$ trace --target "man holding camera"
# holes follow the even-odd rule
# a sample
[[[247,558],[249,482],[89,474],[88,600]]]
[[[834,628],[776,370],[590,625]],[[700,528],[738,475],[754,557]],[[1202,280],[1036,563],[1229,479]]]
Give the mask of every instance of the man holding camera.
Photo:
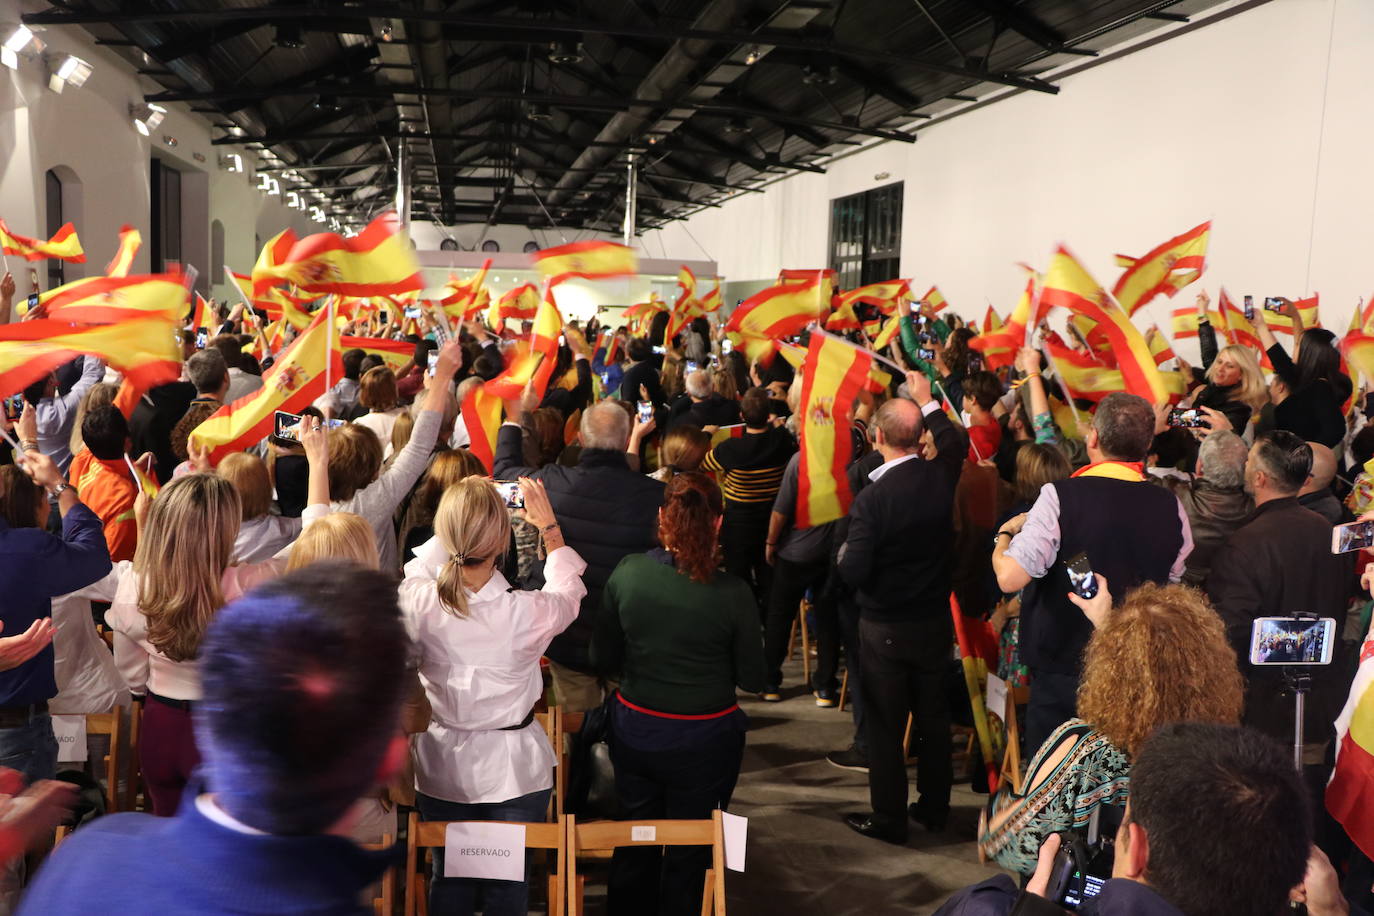
[[[1340,894],[1331,865],[1311,845],[1307,796],[1287,754],[1278,744],[1253,730],[1222,725],[1182,723],[1164,727],[1145,743],[1131,771],[1131,795],[1122,824],[1116,834],[1110,872],[1089,877],[1103,880],[1098,894],[1084,899],[1077,912],[1113,916],[1272,916],[1285,910],[1289,899],[1305,899],[1310,916],[1344,916],[1352,911]],[[1003,874],[957,893],[935,916],[1062,916],[1065,912],[1064,879],[1068,877],[1073,897],[1073,864],[1061,851],[1064,837],[1053,835],[1042,845],[1037,871],[1019,894],[1012,879]]]

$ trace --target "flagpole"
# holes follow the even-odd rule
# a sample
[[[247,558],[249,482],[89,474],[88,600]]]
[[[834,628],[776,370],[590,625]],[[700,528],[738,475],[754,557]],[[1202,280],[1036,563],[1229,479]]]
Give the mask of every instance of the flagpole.
[[[327,322],[325,372],[325,390],[327,394],[332,389],[332,355],[335,330],[334,321],[335,295],[331,293],[326,302]]]
[[[1073,416],[1080,435],[1082,434],[1082,422],[1066,385],[1056,368],[1054,375],[1057,384]],[[1050,356],[1046,343],[1042,337],[1040,350],[1044,356],[1047,364],[1051,369],[1055,369],[1055,365]],[[1053,419],[1053,414],[1051,409],[1051,419]]]

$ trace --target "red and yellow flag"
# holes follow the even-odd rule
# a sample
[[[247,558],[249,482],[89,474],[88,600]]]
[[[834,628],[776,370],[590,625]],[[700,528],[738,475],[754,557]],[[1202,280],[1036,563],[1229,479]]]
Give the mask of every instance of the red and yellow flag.
[[[122,277],[128,275],[135,257],[141,246],[141,233],[133,227],[126,224],[119,230],[119,242],[115,256],[105,269],[106,275],[112,277]]]
[[[400,230],[400,222],[394,211],[377,216],[358,236],[344,238],[334,233],[317,233],[299,240],[289,228],[264,246],[252,274],[255,293],[259,294],[283,281],[288,281],[302,291],[315,294],[336,293],[353,296],[371,296],[402,293],[424,288],[421,270],[410,242]]]
[[[174,338],[175,322],[162,316],[141,316],[110,324],[80,327],[57,319],[39,319],[0,326],[0,397],[18,392],[76,356],[85,354],[100,358],[125,375],[126,381],[142,390],[176,380],[181,372],[181,350]]]
[[[254,301],[255,306],[264,310],[270,318],[279,318],[299,330],[307,328],[312,322],[312,315],[302,309],[302,305],[312,302],[316,297],[296,297],[279,288],[272,288],[265,291],[263,295]]]
[[[225,273],[227,282],[238,294],[245,307],[250,306],[254,297],[253,281],[251,276],[234,272],[226,266]]]
[[[854,400],[868,383],[869,372],[873,367],[873,355],[832,334],[814,330],[802,369],[801,416],[801,455],[798,467],[796,528],[809,528],[831,522],[845,514],[853,497],[846,472],[855,447],[852,435]]]
[[[1309,298],[1296,300],[1292,303],[1297,309],[1304,328],[1320,327],[1319,310],[1319,294],[1315,293]],[[1292,319],[1276,312],[1267,311],[1263,317],[1272,332],[1279,333],[1293,334],[1294,327]]]
[[[938,313],[948,306],[946,299],[936,286],[932,285],[932,287],[921,297],[921,301],[930,304],[934,312]]]
[[[1264,349],[1251,321],[1245,317],[1244,312],[1233,303],[1224,287],[1219,292],[1219,308],[1224,320],[1227,336],[1232,344],[1250,347],[1262,351]]]
[[[1169,398],[1169,390],[1159,372],[1151,352],[1143,336],[1127,315],[1108,295],[1065,247],[1061,245],[1056,250],[1046,273],[1040,299],[1044,308],[1062,307],[1074,314],[1083,315],[1097,323],[1105,334],[1120,371],[1125,391],[1142,396],[1153,405]]]
[[[490,328],[498,331],[503,328],[506,319],[526,320],[535,317],[539,307],[539,290],[535,285],[527,283],[507,291],[489,306],[487,323]]]
[[[298,413],[327,391],[327,377],[337,380],[343,376],[338,329],[329,323],[327,310],[321,310],[309,327],[296,338],[264,375],[262,387],[219,409],[192,432],[191,437],[202,447],[211,447],[211,462],[217,464],[226,454],[251,447],[271,433],[275,411]]]
[[[1359,655],[1359,664],[1344,707],[1335,724],[1337,735],[1335,765],[1325,793],[1325,804],[1328,811],[1337,822],[1343,825],[1353,841],[1366,856],[1374,857],[1374,632],[1366,633]]]
[[[70,222],[61,227],[53,237],[47,241],[25,237],[10,231],[4,220],[0,218],[0,253],[19,256],[28,261],[55,259],[75,263],[84,263],[86,259],[74,227]]]
[[[1012,346],[1004,330],[1006,324],[990,304],[983,320],[982,333],[969,341],[969,346],[982,352],[986,368],[993,370],[1014,365],[1017,347]]]
[[[1146,342],[1154,358],[1156,365],[1161,365],[1169,360],[1176,359],[1176,355],[1172,349],[1169,342],[1158,328],[1152,325],[1145,333]]]
[[[1178,308],[1173,311],[1171,321],[1173,335],[1174,339],[1198,338],[1200,320],[1195,307]],[[1225,314],[1219,310],[1208,310],[1207,317],[1210,324],[1225,337],[1228,327]]]
[[[985,353],[990,349],[1001,348],[1009,349],[1014,357],[1016,351],[1027,344],[1028,335],[1027,329],[1038,325],[1046,309],[1040,307],[1038,282],[1040,278],[1036,272],[1026,266],[1028,278],[1023,292],[1012,312],[1001,329],[989,333],[985,330],[984,334],[970,341],[970,346]]]
[[[696,291],[696,278],[689,268],[684,265],[679,268],[677,283],[681,291],[678,298],[669,311],[669,320],[665,330],[665,339],[670,340],[682,331],[692,319],[703,313],[695,297]]]
[[[1353,311],[1349,330],[1369,334],[1374,334],[1374,298],[1371,298],[1367,303],[1362,300]]]
[[[1210,220],[1160,244],[1140,259],[1117,254],[1117,263],[1127,268],[1113,287],[1113,295],[1128,315],[1132,315],[1158,295],[1173,296],[1180,290],[1199,278],[1205,269],[1206,255],[1210,234]]]
[[[117,277],[98,276],[73,281],[40,294],[39,309],[44,317],[70,322],[111,324],[133,317],[161,317],[177,323],[185,313],[187,297],[186,277],[180,274],[160,274]]]
[[[621,244],[605,241],[584,241],[569,243],[535,252],[531,256],[534,267],[554,285],[574,277],[597,280],[618,277],[634,276],[637,272],[637,257],[633,249]]]
[[[469,436],[469,450],[478,458],[489,473],[493,471],[495,443],[501,422],[502,408],[501,398],[487,390],[486,386],[477,386],[467,396],[461,406],[461,418]]]
[[[350,336],[341,336],[339,343],[341,350],[360,349],[383,360],[394,372],[414,358],[415,345],[406,341],[381,338]]]
[[[621,315],[633,336],[646,336],[654,314],[668,310],[666,304],[657,298],[656,294],[652,294],[648,301],[628,306]]]
[[[1346,335],[1339,344],[1341,354],[1349,365],[1364,375],[1366,379],[1374,380],[1374,335],[1369,335],[1359,332],[1353,332]]]
[[[1104,366],[1088,352],[1072,349],[1058,340],[1046,337],[1042,344],[1057,377],[1063,384],[1070,397],[1089,400],[1096,402],[1111,393],[1125,390],[1121,369]]]
[[[1066,330],[1079,341],[1087,352],[1095,357],[1104,365],[1114,367],[1116,363],[1106,331],[1100,327],[1096,321],[1081,314],[1072,314],[1067,319]]]
[[[700,300],[703,312],[708,313],[714,312],[720,308],[722,302],[721,287],[721,277],[715,277],[713,289],[702,297]]]
[[[829,311],[829,296],[822,284],[822,278],[813,278],[809,280],[789,280],[765,289],[743,301],[731,315],[724,330],[746,337],[770,341],[795,335],[812,322],[820,322]]]

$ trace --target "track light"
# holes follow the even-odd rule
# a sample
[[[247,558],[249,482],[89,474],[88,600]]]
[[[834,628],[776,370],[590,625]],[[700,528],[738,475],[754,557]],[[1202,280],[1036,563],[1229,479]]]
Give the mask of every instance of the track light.
[[[315,206],[310,208],[310,214],[313,220],[318,223],[324,223],[326,220],[326,216],[322,208]]]
[[[257,176],[257,182],[256,189],[271,196],[275,196],[280,195],[281,191],[279,182],[271,176],[265,173],[259,172]]]
[[[242,157],[238,154],[227,154],[220,157],[219,162],[221,169],[232,173],[240,173],[244,172]]]
[[[321,94],[314,99],[313,106],[315,110],[330,112],[338,111],[340,107],[337,96],[330,94]]]
[[[549,47],[548,60],[556,64],[574,64],[580,62],[583,58],[582,46],[580,42],[572,42],[564,40],[558,40],[551,43]]]
[[[274,44],[278,47],[290,49],[298,49],[304,46],[303,32],[299,21],[284,21],[278,23],[275,27]]]
[[[391,42],[393,39],[393,25],[390,19],[384,20],[379,33],[380,39],[384,42]]]
[[[141,135],[147,137],[162,123],[167,110],[162,106],[152,103],[134,103],[130,105],[130,115],[137,130]]]
[[[525,116],[528,120],[540,122],[551,120],[552,114],[546,105],[535,103],[531,103],[526,106],[525,111]]]
[[[724,126],[725,133],[738,134],[748,133],[750,129],[746,120],[741,117],[731,117]]]
[[[757,45],[750,47],[744,62],[746,66],[753,66],[761,57],[760,51]]]
[[[41,49],[41,43],[36,39],[32,30],[21,24],[14,29],[0,46],[0,62],[11,69],[18,69],[19,55],[32,48],[36,50]]]
[[[302,197],[297,191],[291,190],[286,193],[285,199],[287,206],[297,209],[304,209],[305,203]]]
[[[50,76],[49,85],[53,91],[61,93],[67,84],[77,88],[82,87],[93,71],[92,65],[82,59],[70,54],[65,54],[60,60]]]

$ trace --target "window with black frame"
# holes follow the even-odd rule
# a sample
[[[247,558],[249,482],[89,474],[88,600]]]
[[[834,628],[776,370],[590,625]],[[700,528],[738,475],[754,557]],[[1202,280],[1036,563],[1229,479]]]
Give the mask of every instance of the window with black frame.
[[[54,170],[48,170],[45,174],[45,182],[47,229],[46,239],[54,237],[64,224],[63,195],[63,183]],[[65,262],[58,258],[48,258],[47,263],[47,289],[52,289],[65,283]]]
[[[832,200],[830,231],[830,267],[837,272],[836,283],[839,288],[846,289],[894,278],[900,275],[900,249],[903,182]]]

